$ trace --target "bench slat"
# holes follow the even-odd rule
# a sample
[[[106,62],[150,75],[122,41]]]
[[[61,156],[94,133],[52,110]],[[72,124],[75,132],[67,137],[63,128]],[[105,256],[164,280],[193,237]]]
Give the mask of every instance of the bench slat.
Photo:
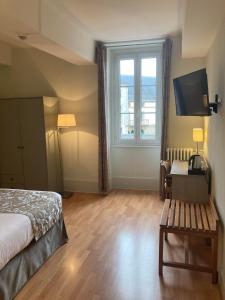
[[[185,221],[184,206],[184,202],[181,202],[180,205],[180,228],[184,228],[185,226]]]
[[[206,206],[207,220],[208,218],[209,227],[211,231],[215,231],[216,229],[216,221],[213,217],[211,207],[208,203]]]
[[[207,231],[209,230],[208,220],[207,219],[205,207],[203,204],[200,204],[201,213],[202,217],[203,225],[203,229]]]
[[[219,218],[215,207],[214,202],[210,199],[209,201],[212,211],[214,217],[216,221],[219,221]]]
[[[172,200],[171,202],[170,213],[169,217],[168,224],[169,227],[173,227],[174,225],[175,208],[175,200]]]
[[[196,212],[196,216],[197,222],[198,230],[202,230],[203,229],[202,224],[201,215],[200,208],[198,203],[196,203],[195,206]]]
[[[186,216],[185,220],[186,222],[185,227],[188,229],[190,229],[191,225],[190,227],[190,210],[189,203],[185,203],[185,208]]]
[[[161,216],[161,220],[160,225],[163,226],[167,226],[168,216],[170,205],[170,199],[166,199],[164,204],[163,211]]]
[[[192,203],[191,202],[190,207],[191,215],[190,213],[191,219],[191,229],[195,230],[196,228],[196,218],[194,204]]]
[[[175,214],[174,227],[179,227],[180,213],[180,205],[179,200],[176,200]]]

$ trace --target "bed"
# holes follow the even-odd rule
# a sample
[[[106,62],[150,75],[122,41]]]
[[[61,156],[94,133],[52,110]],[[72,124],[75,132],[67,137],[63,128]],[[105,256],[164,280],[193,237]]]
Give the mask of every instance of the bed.
[[[31,277],[52,254],[62,245],[67,242],[68,239],[63,218],[61,196],[53,192],[33,191],[10,189],[0,189],[0,300],[12,300],[18,292]]]

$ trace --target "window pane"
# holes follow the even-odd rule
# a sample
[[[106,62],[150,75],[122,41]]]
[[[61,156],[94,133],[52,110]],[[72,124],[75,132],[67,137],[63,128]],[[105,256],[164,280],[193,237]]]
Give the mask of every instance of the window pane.
[[[124,60],[120,60],[120,114],[121,112],[120,137],[123,139],[133,139],[134,137],[134,60],[132,59],[128,59]]]
[[[153,85],[153,86],[142,85],[141,88],[141,96],[142,102],[149,101],[155,101],[156,99],[156,86]]]
[[[156,58],[145,58],[141,60],[141,139],[155,139],[156,129],[156,100],[157,96],[156,73],[156,66],[157,62]]]
[[[122,86],[120,88],[120,111],[123,113],[134,113],[134,102],[133,98],[134,94],[134,87]]]
[[[141,111],[143,113],[156,113],[156,102],[149,101],[145,101],[142,106]]]
[[[134,137],[134,114],[128,113],[121,113],[121,123],[120,130],[121,134],[120,135],[122,139],[133,139]]]
[[[156,85],[156,58],[144,58],[142,59],[141,60],[141,85]]]
[[[132,59],[128,59],[130,60],[120,60],[120,86],[134,86],[134,60]]]
[[[141,120],[141,138],[144,139],[155,139],[156,131],[156,127],[155,125],[156,121],[156,117],[155,113],[142,113]]]

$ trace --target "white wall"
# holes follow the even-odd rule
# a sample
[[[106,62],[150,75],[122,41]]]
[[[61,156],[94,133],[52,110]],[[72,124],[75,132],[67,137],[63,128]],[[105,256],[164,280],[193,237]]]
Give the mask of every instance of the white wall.
[[[159,189],[159,174],[160,152],[160,146],[155,147],[111,147],[111,157],[112,179],[112,186],[115,188],[142,189],[148,189],[156,191]]]
[[[189,73],[205,67],[205,58],[197,58],[185,59],[181,57],[181,36],[173,38],[173,45],[171,65],[171,74],[170,97],[169,115],[168,138],[168,143],[170,147],[196,147],[192,140],[192,128],[197,127],[203,128],[204,124],[204,119],[201,117],[186,117],[176,116],[175,103],[174,91],[172,79]]]
[[[0,97],[20,97],[45,96],[58,96],[60,99],[60,108],[61,112],[76,114],[77,122],[76,131],[66,130],[62,131],[62,138],[65,187],[70,190],[76,191],[80,190],[89,192],[92,191],[97,191],[98,181],[97,163],[98,157],[98,136],[97,113],[97,74],[95,65],[87,66],[79,66],[73,65],[55,57],[35,49],[13,49],[13,63],[12,67],[0,67]]]
[[[219,109],[218,114],[207,118],[205,118],[205,126],[207,137],[205,147],[208,158],[212,171],[212,197],[215,199],[220,216],[222,221],[219,252],[220,259],[219,263],[220,279],[222,284],[224,299],[225,297],[225,259],[224,255],[225,245],[224,227],[225,217],[225,149],[225,54],[225,25],[224,23],[212,46],[207,59],[207,67],[209,86],[210,97],[213,99],[216,92],[221,97],[223,102]]]

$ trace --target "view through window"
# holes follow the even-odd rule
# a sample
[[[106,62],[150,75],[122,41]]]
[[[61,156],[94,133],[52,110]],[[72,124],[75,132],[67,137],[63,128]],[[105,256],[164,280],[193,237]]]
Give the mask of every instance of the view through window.
[[[116,55],[113,61],[112,68],[115,69],[113,73],[114,75],[113,97],[116,108],[114,110],[115,113],[112,117],[115,123],[119,123],[113,126],[117,140],[121,142],[125,141],[137,144],[142,143],[149,143],[158,141],[161,122],[160,118],[161,98],[161,82],[160,53],[152,54],[154,53],[135,53]]]

